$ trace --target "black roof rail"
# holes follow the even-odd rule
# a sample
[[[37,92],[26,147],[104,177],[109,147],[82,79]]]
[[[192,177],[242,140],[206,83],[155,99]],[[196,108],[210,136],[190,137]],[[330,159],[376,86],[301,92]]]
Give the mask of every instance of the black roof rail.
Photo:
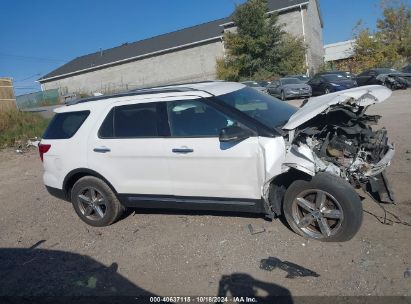
[[[186,87],[159,87],[157,88],[139,89],[122,93],[113,94],[89,97],[77,100],[75,100],[66,104],[68,106],[87,102],[107,99],[119,97],[133,96],[153,94],[166,93],[172,93],[192,91],[196,91],[198,90],[192,88]]]

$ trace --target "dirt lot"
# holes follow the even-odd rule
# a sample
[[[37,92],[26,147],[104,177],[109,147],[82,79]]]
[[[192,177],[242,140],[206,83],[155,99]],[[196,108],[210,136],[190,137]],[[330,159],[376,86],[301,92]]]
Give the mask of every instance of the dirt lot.
[[[364,220],[361,230],[352,241],[344,243],[324,243],[306,240],[293,233],[279,220],[269,222],[257,216],[218,213],[178,212],[134,210],[117,223],[107,228],[92,228],[80,221],[69,204],[49,196],[42,183],[42,166],[36,151],[32,150],[24,154],[18,154],[11,150],[0,151],[0,295],[57,295],[102,294],[107,295],[148,293],[165,296],[201,295],[214,296],[221,294],[246,295],[290,294],[294,296],[305,295],[411,295],[411,278],[405,278],[404,273],[411,265],[411,240],[410,227],[403,224],[384,225],[380,223],[382,210],[368,199],[364,199]],[[411,91],[396,91],[388,102],[375,106],[372,112],[383,114],[381,125],[388,129],[391,139],[396,143],[397,155],[388,171],[397,199],[397,206],[386,206],[404,221],[411,223],[411,97]],[[246,227],[251,223],[256,232],[266,231],[252,235]]]

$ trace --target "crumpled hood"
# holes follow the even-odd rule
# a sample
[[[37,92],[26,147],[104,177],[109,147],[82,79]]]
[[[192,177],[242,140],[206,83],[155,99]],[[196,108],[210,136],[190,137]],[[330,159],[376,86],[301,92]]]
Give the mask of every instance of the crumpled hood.
[[[358,87],[324,95],[317,97],[311,98],[308,103],[291,116],[287,123],[283,127],[284,130],[292,130],[296,128],[319,114],[325,111],[333,105],[347,103],[356,104],[360,106],[367,106],[373,104],[382,102],[391,96],[392,92],[391,90],[383,86],[377,85],[372,85],[368,86]]]

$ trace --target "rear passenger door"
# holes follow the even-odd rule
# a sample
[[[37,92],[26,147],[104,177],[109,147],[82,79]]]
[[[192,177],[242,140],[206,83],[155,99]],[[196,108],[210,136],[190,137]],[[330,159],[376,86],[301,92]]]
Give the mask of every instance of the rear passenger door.
[[[219,136],[221,129],[237,123],[234,119],[213,107],[202,99],[171,101],[167,102],[167,109],[171,136],[166,139],[166,152],[173,188],[173,195],[180,196],[214,198],[230,198],[257,199],[261,198],[260,182],[258,169],[262,167],[258,142],[258,137],[251,137],[239,142],[219,142]]]
[[[163,124],[166,120],[166,114],[162,115],[161,102],[146,102],[133,104],[116,104],[109,110],[105,111],[88,140],[88,162],[89,168],[103,175],[114,187],[119,194],[169,194],[171,190],[170,180],[165,159],[164,141]]]

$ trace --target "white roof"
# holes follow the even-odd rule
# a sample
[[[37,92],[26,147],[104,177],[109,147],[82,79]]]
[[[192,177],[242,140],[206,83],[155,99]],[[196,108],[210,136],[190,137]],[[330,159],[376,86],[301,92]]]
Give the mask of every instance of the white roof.
[[[152,89],[147,89],[147,94],[140,94],[137,89],[135,96],[132,91],[128,96],[114,96],[107,98],[107,96],[101,96],[101,100],[94,96],[92,101],[82,102],[73,105],[60,107],[55,109],[54,112],[58,113],[67,112],[87,110],[94,108],[107,106],[105,105],[115,102],[120,102],[135,101],[136,103],[141,102],[156,102],[159,98],[176,97],[191,96],[195,98],[202,97],[207,97],[223,95],[246,87],[244,84],[234,82],[214,81],[207,82],[172,85],[172,86],[157,87]],[[171,91],[174,88],[185,88],[188,90],[180,91]],[[153,93],[154,90],[158,90],[158,93]],[[169,90],[171,92],[162,91],[160,90]]]

